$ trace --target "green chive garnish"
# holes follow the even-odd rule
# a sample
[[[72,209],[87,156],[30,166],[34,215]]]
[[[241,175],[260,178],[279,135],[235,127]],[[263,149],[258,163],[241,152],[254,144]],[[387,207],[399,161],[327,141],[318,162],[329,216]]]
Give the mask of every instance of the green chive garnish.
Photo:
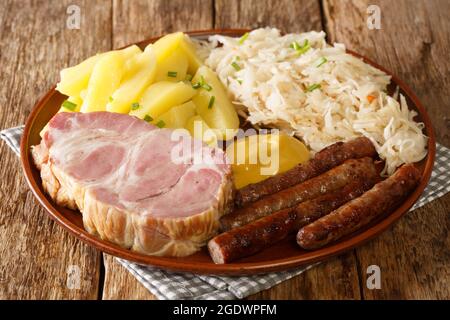
[[[239,40],[238,42],[241,46],[242,45],[244,41],[248,38],[249,34],[247,31]]]
[[[241,79],[237,79],[237,82],[240,84],[242,84],[243,81]]]
[[[241,68],[234,60],[231,64],[232,67],[237,71],[241,70]]]
[[[167,76],[169,77],[173,77],[173,78],[177,77],[177,72],[175,71],[168,71]]]
[[[157,126],[160,128],[163,128],[165,126],[165,122],[162,120],[161,120],[157,122],[156,125]]]
[[[211,96],[208,104],[208,109],[211,109],[213,107],[215,100],[215,96]]]
[[[74,111],[76,108],[77,106],[78,105],[68,100],[66,100],[62,103],[62,107],[71,111]]]
[[[295,41],[291,43],[290,48],[295,49],[293,50],[297,51],[298,56],[299,55],[301,55],[308,51],[311,48],[309,43],[308,39],[305,39],[304,43],[301,46]]]
[[[321,66],[328,61],[325,57],[321,57],[319,60],[317,65],[316,66],[316,67],[320,67]]]
[[[204,77],[202,75],[201,78],[199,82],[193,84],[192,86],[195,90],[196,89],[202,88],[208,91],[211,91],[212,89],[212,87],[208,84],[205,81]]]
[[[138,102],[134,102],[133,104],[132,102],[131,109],[131,110],[135,110],[139,109],[140,106]]]
[[[112,96],[109,96],[109,102],[113,102],[113,100]]]
[[[144,121],[149,122],[153,121],[153,118],[149,115],[148,114],[144,116]]]
[[[316,89],[322,88],[321,87],[321,85],[316,83],[317,84],[313,84],[308,87],[307,86],[306,92],[311,92],[315,90]]]
[[[191,81],[193,77],[191,74],[186,74],[186,79],[187,81]]]

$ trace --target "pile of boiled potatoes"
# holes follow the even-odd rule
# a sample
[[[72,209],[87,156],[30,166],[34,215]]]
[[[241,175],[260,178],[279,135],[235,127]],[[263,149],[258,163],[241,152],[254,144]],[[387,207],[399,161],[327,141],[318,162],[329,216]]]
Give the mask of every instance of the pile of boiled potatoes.
[[[110,51],[93,56],[73,67],[61,70],[61,79],[56,88],[61,93],[68,96],[60,110],[66,112],[83,112],[106,111],[133,115],[161,128],[185,128],[194,136],[198,135],[194,128],[199,122],[202,129],[200,139],[211,145],[217,144],[217,140],[225,140],[230,138],[230,130],[238,130],[239,122],[237,114],[223,86],[214,71],[203,64],[196,54],[195,47],[188,36],[180,31],[163,37],[154,43],[147,46],[143,51],[137,46],[133,45],[121,50]],[[213,129],[214,135],[202,135],[206,129]]]

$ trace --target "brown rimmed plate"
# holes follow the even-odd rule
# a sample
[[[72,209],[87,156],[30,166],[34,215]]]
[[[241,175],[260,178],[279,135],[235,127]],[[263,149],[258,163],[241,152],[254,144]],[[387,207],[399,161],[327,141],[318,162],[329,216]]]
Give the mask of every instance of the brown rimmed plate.
[[[58,110],[61,104],[67,98],[53,88],[36,104],[27,120],[21,143],[21,160],[24,173],[31,190],[53,219],[79,239],[109,254],[138,263],[176,271],[186,271],[203,274],[242,275],[284,270],[298,266],[319,261],[344,252],[362,244],[384,231],[406,213],[418,199],[428,183],[433,167],[436,147],[434,134],[430,120],[425,109],[411,90],[401,80],[379,65],[356,53],[349,51],[349,53],[361,58],[368,63],[392,76],[393,86],[398,86],[401,92],[407,99],[409,107],[417,111],[418,115],[415,120],[425,123],[424,133],[428,136],[428,156],[416,165],[423,174],[419,185],[400,207],[375,221],[365,228],[346,237],[336,243],[314,251],[305,251],[298,247],[293,236],[255,255],[230,264],[220,265],[214,264],[210,258],[206,248],[195,254],[184,258],[174,258],[150,256],[137,253],[100,239],[85,231],[80,213],[57,205],[43,191],[39,172],[32,162],[30,147],[40,142],[40,131]],[[213,34],[219,34],[231,36],[240,36],[248,30],[234,30],[213,30],[189,32],[190,36],[203,39]],[[142,49],[149,43],[156,41],[158,37],[137,43]]]

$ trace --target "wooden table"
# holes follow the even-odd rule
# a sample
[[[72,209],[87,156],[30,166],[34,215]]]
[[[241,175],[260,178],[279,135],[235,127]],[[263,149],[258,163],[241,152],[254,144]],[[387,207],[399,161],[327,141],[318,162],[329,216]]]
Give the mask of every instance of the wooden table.
[[[129,43],[177,30],[192,30],[216,28],[254,28],[262,26],[275,26],[286,32],[299,32],[324,29],[327,33],[329,42],[343,42],[347,47],[367,56],[393,71],[410,85],[420,98],[431,116],[439,143],[450,147],[450,114],[449,110],[450,62],[448,55],[450,51],[450,1],[365,1],[215,0],[170,0],[96,1],[88,0],[20,1],[2,0],[0,4],[0,129],[22,124],[36,101],[58,80],[58,71],[100,51],[120,47]],[[155,299],[152,295],[111,257],[83,244],[52,221],[39,205],[26,185],[17,157],[1,142],[0,147],[0,299]],[[391,229],[364,246],[328,261],[297,277],[266,291],[254,295],[249,299],[439,299],[450,298],[450,193],[443,197],[407,215]],[[67,8],[72,3],[81,8],[81,29],[74,30],[66,28]],[[381,269],[381,290],[369,290],[366,285],[368,265],[378,265]],[[381,11],[381,29],[370,30],[367,25],[367,9],[370,4],[378,5]],[[69,289],[66,284],[71,266],[78,266],[81,277],[80,289]]]

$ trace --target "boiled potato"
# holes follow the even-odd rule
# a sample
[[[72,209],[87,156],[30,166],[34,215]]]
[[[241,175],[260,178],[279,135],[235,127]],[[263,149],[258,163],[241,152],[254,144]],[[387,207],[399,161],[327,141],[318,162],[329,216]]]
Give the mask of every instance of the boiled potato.
[[[224,87],[213,71],[209,68],[205,66],[200,66],[192,81],[194,84],[204,82],[207,88],[209,86],[211,90],[209,91],[204,88],[198,88],[199,93],[193,99],[193,101],[197,107],[196,111],[205,121],[211,128],[216,129],[219,134],[219,138],[225,140],[231,138],[229,132],[239,128],[239,119],[234,107],[228,97]],[[227,129],[230,129],[227,135]]]
[[[246,137],[238,140],[227,147],[226,153],[232,164],[232,169],[236,188],[241,188],[249,184],[259,182],[266,179],[271,176],[284,172],[292,168],[299,163],[303,163],[309,160],[310,154],[308,150],[304,144],[296,138],[283,134],[269,134],[265,135],[255,135]]]
[[[121,113],[130,113],[131,105],[139,100],[145,90],[154,80],[156,72],[156,59],[155,54],[151,51],[146,51],[137,55],[129,60],[130,64],[129,65],[128,73],[124,75],[124,79],[117,90],[112,94],[111,98],[106,106],[106,111]]]
[[[188,120],[185,127],[190,133],[194,138],[204,141],[207,144],[213,147],[217,147],[217,137],[215,133],[199,115],[195,115]]]
[[[158,123],[162,120],[164,124],[165,122],[165,127],[172,128],[184,128],[188,120],[195,115],[195,105],[191,100],[181,105],[170,108],[170,110],[163,114],[154,121],[154,123]]]
[[[189,37],[190,36],[184,35],[183,41],[180,42],[180,47],[183,49],[187,56],[189,65],[188,72],[193,75],[197,72],[198,68],[203,65],[202,61],[201,61],[196,52],[194,45]]]
[[[102,56],[95,66],[89,81],[86,96],[80,111],[83,112],[104,111],[106,110],[106,106],[110,98],[119,87],[122,78],[123,72],[124,59],[123,55],[116,51],[112,51]]]
[[[79,96],[81,91],[88,86],[89,79],[96,64],[106,53],[102,53],[91,57],[85,60],[79,64],[75,66],[63,69],[60,73],[60,81],[57,85],[56,89],[60,92],[68,96]],[[141,52],[140,48],[134,45],[119,51],[123,54],[125,59],[128,59],[138,53]]]
[[[144,93],[135,109],[130,112],[130,115],[133,115],[143,119],[148,116],[154,119],[166,112],[172,107],[182,104],[192,98],[196,94],[196,90],[188,83],[180,82],[175,83],[166,81],[162,81],[150,85]]]
[[[157,71],[156,78],[155,82],[162,81],[171,81],[175,82],[185,80],[187,72],[188,66],[188,60],[185,53],[181,49],[177,49],[166,58],[161,61],[157,66]]]
[[[187,56],[188,62],[188,73],[194,74],[202,63],[198,57],[196,53],[195,48],[188,36],[181,32],[177,32],[175,33],[169,34],[161,38],[153,44],[152,48],[155,52],[157,56],[158,63],[162,62],[165,59],[173,53],[176,49],[181,48]]]

